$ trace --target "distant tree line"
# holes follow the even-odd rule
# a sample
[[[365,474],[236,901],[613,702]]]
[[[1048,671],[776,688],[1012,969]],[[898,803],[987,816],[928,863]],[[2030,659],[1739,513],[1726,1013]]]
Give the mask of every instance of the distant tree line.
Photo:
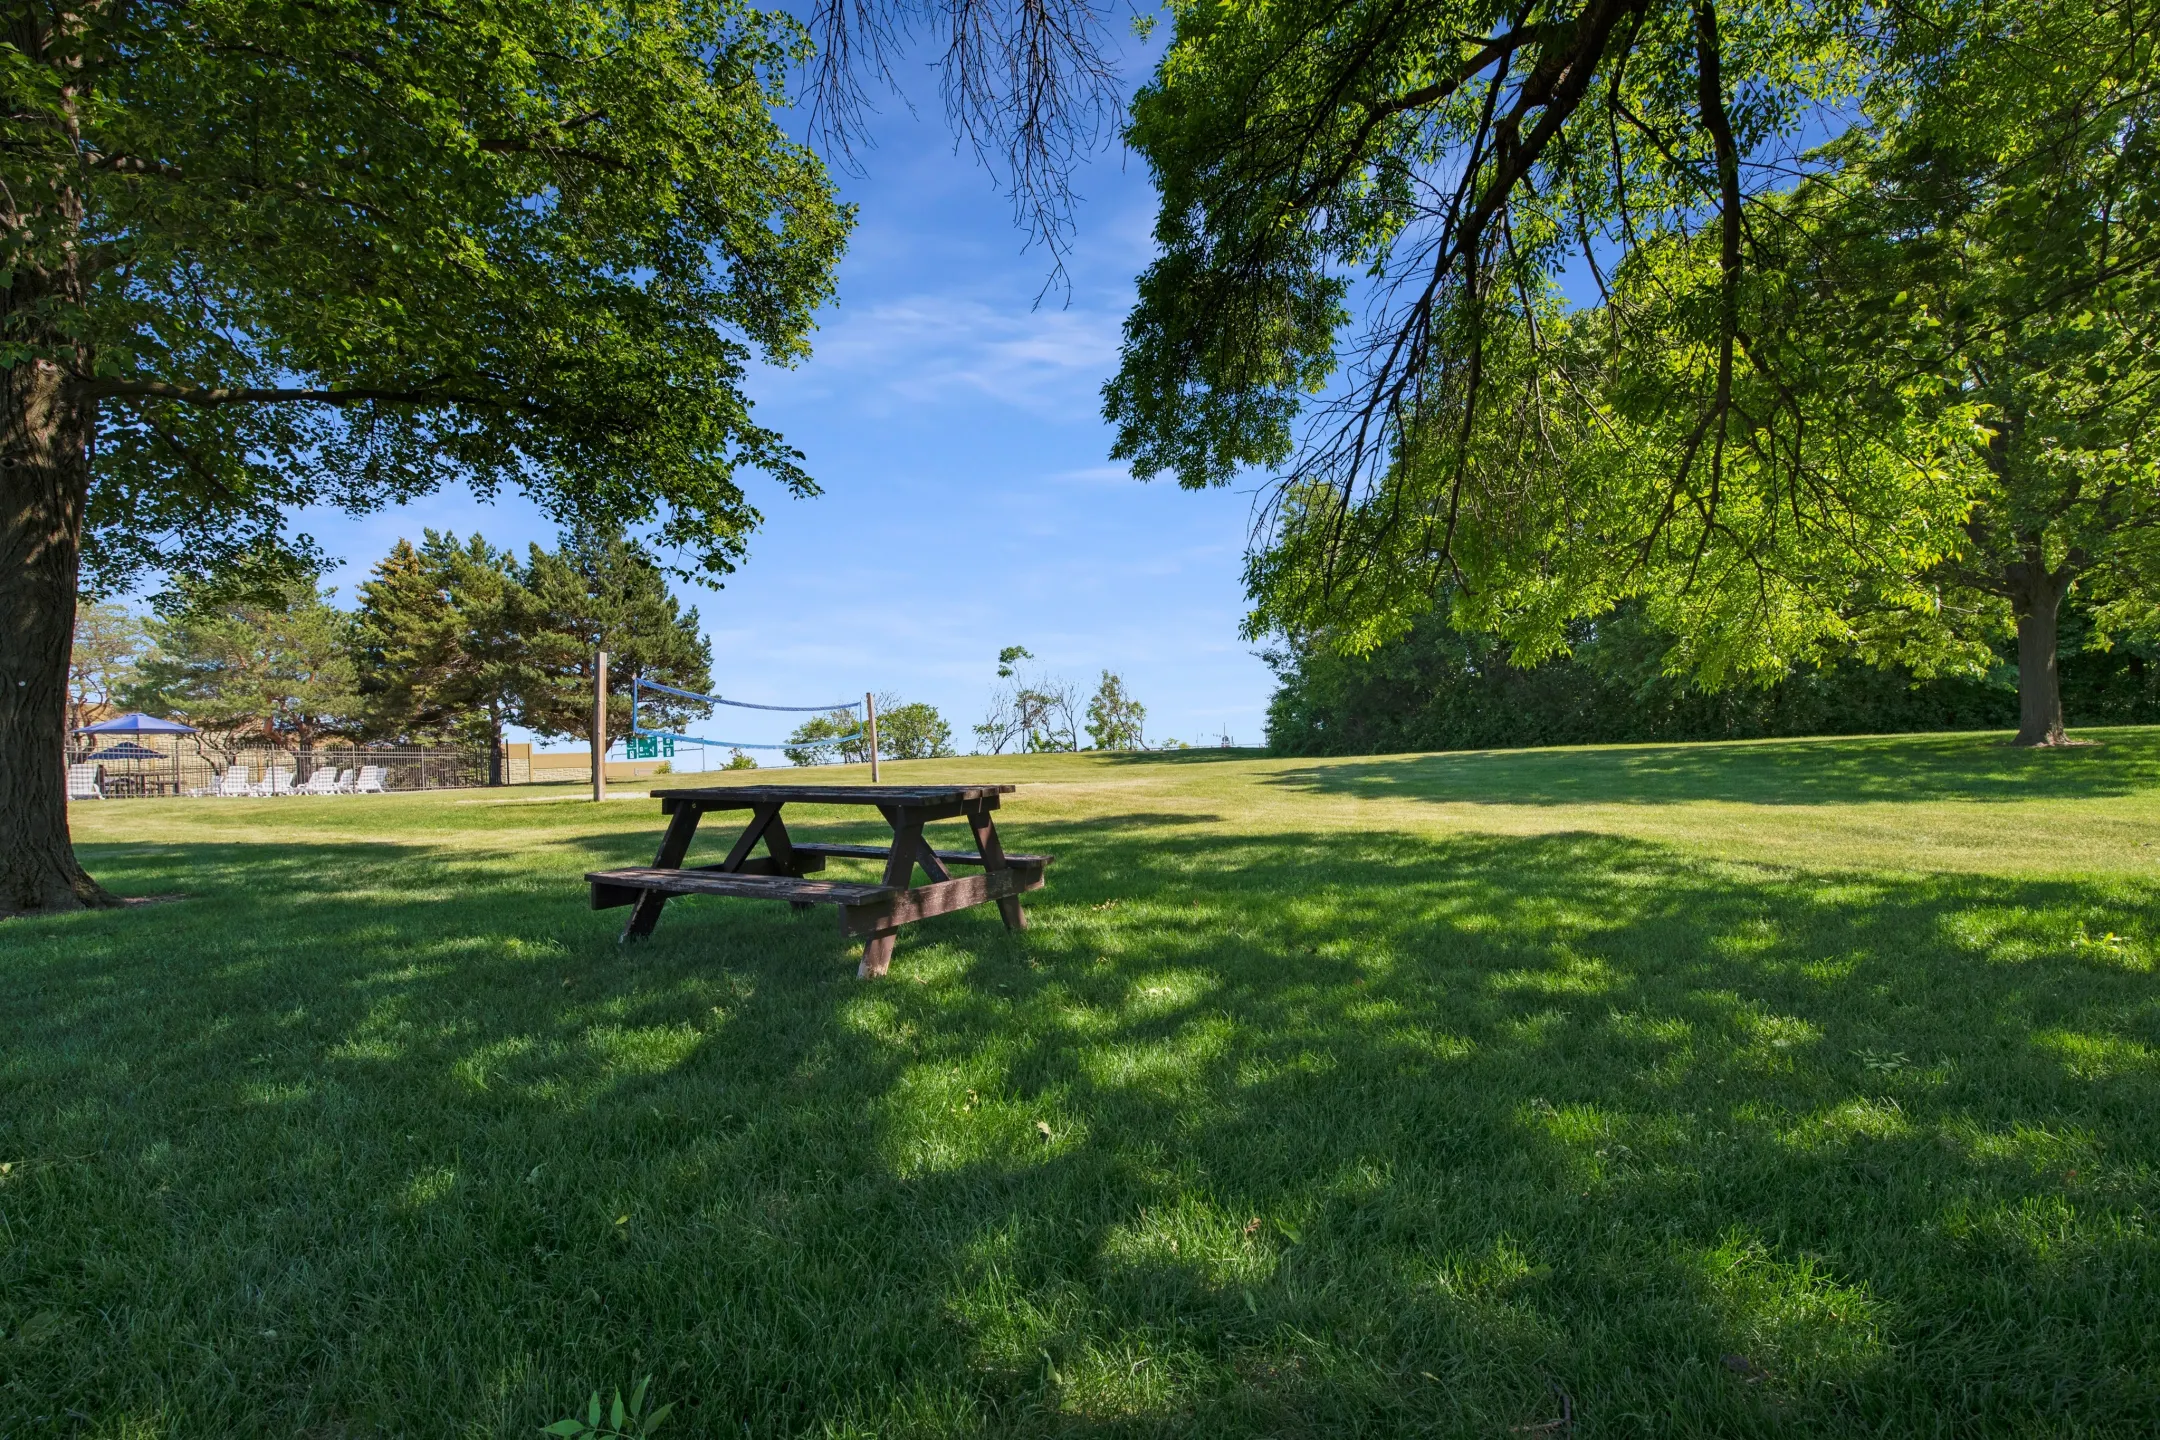
[[[80,612],[71,673],[71,727],[115,706],[138,709],[195,724],[207,751],[230,762],[243,747],[266,746],[296,752],[304,774],[317,747],[334,740],[486,750],[490,784],[502,784],[503,737],[513,725],[547,737],[575,737],[602,750],[630,732],[632,683],[638,677],[701,693],[712,691],[711,654],[696,609],[680,605],[653,555],[621,534],[569,540],[553,551],[531,546],[524,560],[485,541],[428,530],[418,546],[401,539],[358,588],[354,609],[339,608],[317,574],[235,577],[219,584],[182,578],[142,618],[115,604],[86,604]],[[950,726],[932,705],[879,695],[879,753],[890,760],[954,755]],[[869,756],[858,713],[846,709],[799,726],[784,751],[796,765],[862,762]],[[647,691],[637,718],[648,728],[674,730],[711,713],[710,705]],[[609,703],[605,736],[593,735],[594,656],[609,652]],[[729,768],[755,768],[755,760],[738,749],[730,754]]]
[[[1464,634],[1450,627],[1441,608],[1422,616],[1407,635],[1361,656],[1342,654],[1323,638],[1287,642],[1267,655],[1279,681],[1266,717],[1270,749],[1302,756],[1576,744],[2014,728],[2020,716],[2015,640],[2006,642],[1988,674],[1930,677],[1853,661],[1801,668],[1770,685],[1713,691],[1665,669],[1674,639],[1646,619],[1640,606],[1628,605],[1572,631],[1569,655],[1527,668],[1510,663],[1506,643],[1488,634]],[[2064,607],[2061,685],[2065,710],[2087,724],[2160,723],[2160,647],[2134,642],[2097,643],[2091,620],[2073,600]]]
[[[618,534],[566,541],[554,551],[531,546],[524,560],[483,540],[427,531],[418,546],[401,539],[358,589],[356,608],[339,608],[317,574],[234,576],[216,582],[180,577],[143,620],[114,605],[87,606],[77,629],[70,700],[78,717],[115,705],[177,718],[197,727],[212,755],[259,744],[294,751],[305,770],[314,750],[328,740],[486,748],[490,783],[501,783],[502,739],[512,724],[548,737],[575,736],[601,748],[629,731],[631,679],[640,675],[688,690],[710,690],[710,652],[696,613],[671,595],[664,572],[643,546]],[[593,652],[604,647],[611,654],[606,734],[593,734]],[[661,696],[640,715],[649,724],[674,728],[711,707]]]
[[[944,758],[954,756],[951,727],[936,708],[924,702],[906,702],[892,692],[876,694],[876,741],[880,758],[894,760]],[[870,737],[864,731],[863,716],[856,710],[841,708],[803,723],[791,735],[783,751],[794,765],[805,766],[833,763],[867,763],[870,757]]]
[[[1017,644],[999,651],[996,672],[999,682],[984,720],[973,727],[979,751],[998,755],[1010,750],[1027,753],[1091,750],[1130,751],[1148,749],[1144,735],[1146,707],[1128,693],[1121,675],[1102,669],[1095,693],[1082,705],[1079,688],[1070,681],[1035,667],[1032,652]],[[1175,740],[1162,748],[1176,748]]]

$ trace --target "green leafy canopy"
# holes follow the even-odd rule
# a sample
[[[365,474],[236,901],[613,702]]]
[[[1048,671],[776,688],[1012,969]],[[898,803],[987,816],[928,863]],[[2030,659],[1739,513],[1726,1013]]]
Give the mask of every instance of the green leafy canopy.
[[[775,124],[786,71],[808,53],[799,23],[728,0],[498,0],[390,8],[354,0],[212,0],[187,6],[89,4],[39,41],[0,44],[1,169],[14,196],[73,194],[79,229],[59,210],[9,229],[6,268],[16,284],[0,364],[53,358],[75,370],[98,413],[86,553],[91,584],[116,586],[145,568],[196,569],[276,542],[285,510],[317,501],[359,511],[461,480],[483,495],[517,486],[569,525],[644,524],[710,574],[731,569],[759,518],[738,477],[748,466],[800,495],[815,491],[794,450],[754,419],[741,389],[746,363],[799,358],[852,222],[820,161]]]
[[[1984,457],[2025,402],[1977,373],[1993,348],[2052,397],[2045,443],[2082,451],[2054,468],[2116,478],[2080,491],[2135,529],[2151,467],[2122,447],[2141,427],[2145,341],[2132,273],[2153,273],[2146,207],[2155,9],[2143,0],[2042,7],[1996,0],[1880,5],[1583,0],[1504,7],[1464,0],[1176,6],[1177,38],[1136,102],[1129,137],[1158,179],[1160,257],[1144,277],[1106,409],[1135,472],[1213,486],[1255,467],[1275,474],[1250,572],[1251,626],[1367,651],[1446,598],[1462,623],[1504,634],[1523,660],[1565,649],[1570,623],[1634,598],[1677,643],[1671,664],[1714,684],[1853,652],[1927,671],[1983,662],[1954,571],[1980,546],[1973,519],[2015,507]],[[1933,206],[1891,198],[1931,145],[1938,164]],[[2002,248],[2070,256],[2064,292]],[[1599,303],[1573,308],[1560,298],[1564,275],[1595,285]],[[2086,396],[2061,405],[2078,356]]]

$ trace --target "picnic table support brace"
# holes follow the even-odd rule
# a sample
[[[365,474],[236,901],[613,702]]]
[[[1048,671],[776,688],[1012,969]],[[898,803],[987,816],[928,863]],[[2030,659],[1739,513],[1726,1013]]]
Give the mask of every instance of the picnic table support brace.
[[[681,868],[703,813],[697,808],[687,806],[673,812],[654,861],[654,868],[671,869]],[[650,937],[668,897],[660,891],[646,890],[640,894],[620,939],[624,942]]]
[[[987,807],[968,809],[966,815],[984,863],[985,873],[1010,869],[997,834],[994,822]],[[998,898],[997,904],[1005,926],[1010,931],[1023,931],[1026,927],[1025,915],[1017,894]]]

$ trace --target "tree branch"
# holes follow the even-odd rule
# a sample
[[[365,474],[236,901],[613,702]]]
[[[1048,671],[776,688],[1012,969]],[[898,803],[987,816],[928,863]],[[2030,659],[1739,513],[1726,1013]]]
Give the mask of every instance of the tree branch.
[[[162,400],[209,407],[255,404],[301,403],[346,406],[368,404],[429,405],[454,404],[506,408],[521,404],[503,397],[461,393],[425,388],[412,389],[276,387],[214,387],[186,385],[157,380],[98,380],[79,382],[77,392],[91,399],[129,401]]]

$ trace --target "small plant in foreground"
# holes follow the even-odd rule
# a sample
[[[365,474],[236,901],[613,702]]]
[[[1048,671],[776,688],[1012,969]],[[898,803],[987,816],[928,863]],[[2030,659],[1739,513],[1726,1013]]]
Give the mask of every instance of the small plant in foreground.
[[[541,1434],[591,1440],[641,1440],[655,1433],[671,1411],[673,1402],[658,1406],[649,1413],[643,1412],[651,1377],[647,1375],[636,1384],[626,1405],[620,1390],[616,1391],[603,1423],[602,1401],[599,1390],[592,1391],[584,1417],[573,1415],[542,1428]]]

